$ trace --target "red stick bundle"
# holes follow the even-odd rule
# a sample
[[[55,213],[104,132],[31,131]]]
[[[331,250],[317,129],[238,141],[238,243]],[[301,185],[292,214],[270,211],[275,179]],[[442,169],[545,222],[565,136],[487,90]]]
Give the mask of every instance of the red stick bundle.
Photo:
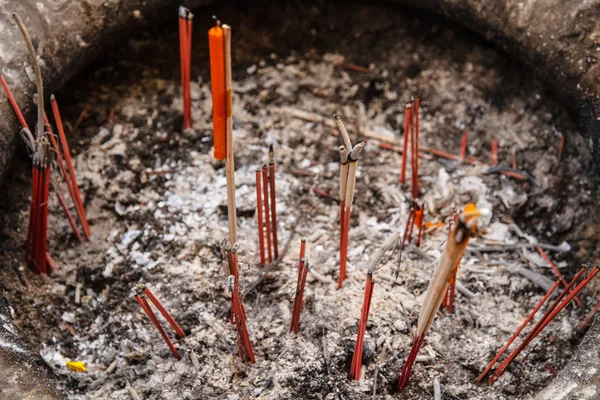
[[[47,237],[48,199],[50,180],[50,170],[48,153],[49,147],[47,140],[42,137],[42,141],[36,145],[37,149],[34,155],[32,173],[32,198],[26,247],[26,253],[25,260],[33,272],[38,273],[47,273],[47,260],[46,256],[47,246]]]
[[[89,240],[91,233],[89,225],[83,204],[77,181],[70,153],[70,151],[64,130],[57,102],[53,94],[51,97],[51,101],[54,117],[59,135],[61,146],[66,164],[69,170],[70,182],[67,183],[72,191],[71,195],[77,211],[78,216],[84,232],[85,237]],[[67,180],[66,175],[64,180]]]
[[[261,171],[258,167],[255,172],[256,184],[257,211],[258,233],[259,244],[260,258],[260,264],[263,265],[266,263],[265,252],[265,245],[263,217],[263,203],[262,196],[261,175]]]
[[[553,272],[558,278],[564,287],[566,287],[567,283],[564,277],[557,268],[546,253],[541,247],[537,246],[536,249],[538,252],[546,262],[551,268]],[[582,305],[581,301],[576,297],[573,299],[580,308]]]
[[[241,358],[255,364],[255,358],[250,340],[246,323],[246,317],[243,305],[239,292],[239,275],[237,255],[237,245],[235,245],[231,251],[230,271],[234,277],[234,281],[232,293],[232,311],[234,322],[236,326],[238,341],[238,352]]]
[[[181,360],[181,356],[171,340],[166,333],[164,329],[158,320],[151,308],[145,297],[138,294],[134,295],[136,300],[148,317],[152,322],[157,329],[168,346],[173,355],[177,360]]]
[[[364,339],[372,297],[374,285],[371,273],[368,273],[366,283],[362,310],[361,312],[361,316],[358,328],[356,344],[355,343],[354,353],[351,366],[350,375],[351,379],[360,380],[362,362],[362,358],[364,343]]]
[[[477,379],[479,383],[491,369],[509,347],[523,330],[543,305],[556,289],[561,281],[556,281],[555,283],[548,291],[528,316],[517,330],[511,337],[506,344],[502,347],[494,358],[487,366]]]
[[[547,310],[541,319],[522,342],[498,368],[494,374],[494,375],[489,378],[489,382],[492,383],[503,373],[508,366],[535,338],[552,320],[589,282],[599,271],[598,267],[595,267],[591,273],[571,292],[571,288],[582,275],[586,271],[583,267],[575,276],[563,291]],[[567,293],[571,293],[565,298],[564,298]]]
[[[299,263],[299,272],[295,297],[293,308],[292,318],[290,328],[290,332],[299,333],[299,328],[300,316],[303,304],[303,297],[306,280],[308,272],[309,264],[307,260],[302,256]]]

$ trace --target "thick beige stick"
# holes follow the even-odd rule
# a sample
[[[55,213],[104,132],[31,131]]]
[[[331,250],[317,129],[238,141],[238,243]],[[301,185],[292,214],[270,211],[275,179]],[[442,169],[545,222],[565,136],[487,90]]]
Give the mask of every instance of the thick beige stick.
[[[418,322],[417,337],[428,332],[442,301],[445,292],[447,291],[449,278],[457,267],[464,253],[471,234],[477,225],[477,217],[482,214],[478,211],[476,212],[464,213],[459,216],[458,223],[452,231],[448,238],[446,246],[441,256],[426,293],[423,305]]]
[[[342,137],[347,154],[349,156],[353,149],[349,135],[345,126],[340,116],[336,115],[334,117],[336,125],[340,134]]]
[[[347,210],[352,207],[355,189],[356,179],[356,174],[358,163],[358,157],[363,148],[366,143],[362,142],[355,145],[349,157],[347,182],[345,199],[346,203],[345,204]]]
[[[383,244],[378,247],[371,257],[368,270],[368,274],[374,275],[372,274],[377,271],[382,258],[386,252],[393,249],[400,239],[400,233],[393,233]]]
[[[339,146],[340,160],[340,201],[344,201],[346,197],[346,191],[348,172],[348,155],[346,151],[345,146]]]
[[[17,13],[13,13],[12,16],[16,22],[26,43],[29,54],[31,58],[31,62],[36,80],[37,91],[38,99],[41,99],[37,103],[37,115],[36,136],[36,140],[39,142],[44,134],[44,92],[41,72],[33,44],[29,34],[21,18]]]
[[[237,224],[235,190],[235,172],[234,153],[232,131],[232,84],[231,61],[231,27],[227,25],[223,25],[224,43],[225,81],[227,116],[227,147],[226,170],[227,192],[229,239],[231,243],[237,243]]]

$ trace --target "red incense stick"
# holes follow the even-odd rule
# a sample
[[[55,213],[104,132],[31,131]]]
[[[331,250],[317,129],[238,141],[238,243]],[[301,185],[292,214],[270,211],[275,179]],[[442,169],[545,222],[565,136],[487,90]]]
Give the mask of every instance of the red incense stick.
[[[357,338],[354,350],[354,354],[352,360],[350,375],[351,379],[360,380],[362,362],[362,358],[364,343],[364,339],[372,297],[374,285],[371,273],[368,273],[365,288],[362,311],[361,312],[361,316],[358,328]]]
[[[259,242],[260,260],[260,264],[263,265],[266,263],[265,252],[263,216],[263,208],[261,180],[261,171],[258,167],[255,172],[256,184],[257,211],[258,235]]]
[[[269,198],[269,191],[268,172],[267,165],[263,163],[262,170],[263,199],[264,207],[265,220],[266,232],[266,236],[268,261],[269,263],[273,261],[273,257],[271,239],[271,230]]]

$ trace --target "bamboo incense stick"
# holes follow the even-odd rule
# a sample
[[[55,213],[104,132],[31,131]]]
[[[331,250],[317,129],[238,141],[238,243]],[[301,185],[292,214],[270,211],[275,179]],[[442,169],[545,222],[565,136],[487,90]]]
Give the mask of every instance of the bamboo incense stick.
[[[423,344],[424,338],[431,326],[442,301],[444,294],[447,290],[450,278],[463,255],[470,238],[475,232],[477,228],[478,217],[482,215],[481,211],[477,210],[468,210],[466,207],[466,211],[461,214],[455,227],[452,231],[447,240],[446,246],[440,258],[428,287],[418,321],[416,334],[413,341],[413,345],[402,370],[399,381],[398,388],[400,392],[406,387],[413,365],[419,350]]]
[[[232,243],[237,243],[237,223],[235,189],[235,172],[234,153],[232,131],[232,83],[231,60],[231,28],[227,25],[223,25],[224,56],[225,76],[226,122],[226,146],[227,150],[226,169],[228,205],[229,239]]]
[[[338,148],[340,155],[340,247],[340,270],[341,272],[342,265],[343,245],[345,241],[345,201],[346,191],[348,172],[348,154],[345,147],[343,145]]]

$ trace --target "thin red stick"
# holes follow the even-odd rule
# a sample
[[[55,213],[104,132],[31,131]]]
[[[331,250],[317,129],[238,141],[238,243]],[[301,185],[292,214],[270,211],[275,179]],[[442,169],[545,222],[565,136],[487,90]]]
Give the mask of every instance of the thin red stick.
[[[302,238],[301,241],[299,256],[298,271],[298,278],[297,282],[299,282],[301,278],[303,264],[304,264],[303,260],[305,257],[306,239]]]
[[[232,295],[232,306],[235,317],[236,328],[238,333],[238,342],[244,351],[245,356],[251,363],[255,363],[255,359],[247,328],[245,311],[239,293],[239,277],[236,275]],[[239,272],[237,266],[238,261],[236,252],[232,252],[232,261],[233,267],[237,273]]]
[[[404,249],[408,238],[408,243],[410,243],[411,239],[411,235],[409,232],[410,227],[411,227],[415,217],[414,213],[414,209],[411,209],[407,221],[401,247],[402,251]]]
[[[30,130],[21,111],[16,102],[4,78],[3,74],[0,74],[0,83],[2,86],[16,115],[22,127]]]
[[[80,115],[73,128],[72,133],[73,135],[77,130],[79,126],[80,126],[84,119],[87,115],[91,104],[87,103],[86,104]]]
[[[57,271],[56,270],[56,266],[54,261],[48,252],[47,254],[46,252],[46,262],[50,271],[51,272]]]
[[[466,159],[466,155],[468,139],[468,133],[465,131],[462,136],[460,150],[460,156],[459,154],[460,160],[464,162]]]
[[[186,108],[187,112],[187,128],[193,128],[192,112],[191,107],[191,84],[190,86],[191,78],[191,57],[192,29],[192,14],[188,12],[187,23],[187,39],[186,43],[187,47],[186,52],[186,80],[187,100],[187,104]]]
[[[91,233],[78,185],[68,144],[64,130],[57,102],[53,94],[51,97],[51,103],[54,117],[59,135],[61,146],[67,166],[69,170],[72,188],[74,195],[73,200],[75,204],[79,219],[82,225],[85,237],[89,240]]]
[[[76,237],[81,244],[83,239],[77,227],[74,219],[70,212],[66,203],[63,197],[51,181],[52,187],[57,196],[60,205],[63,210],[72,229]]]
[[[408,103],[405,108],[404,129],[403,145],[402,152],[403,150],[402,157],[401,166],[400,183],[403,184],[405,183],[406,167],[406,160],[408,156],[408,141],[410,133],[409,131],[411,118],[411,107]]]
[[[179,24],[180,63],[181,81],[182,104],[183,112],[183,128],[186,129],[187,127],[187,99],[186,92],[187,94],[186,85],[186,47],[187,49],[186,43],[187,39],[186,30],[187,20],[186,13],[186,9],[182,5],[179,9],[179,16],[178,20]]]
[[[168,336],[152,310],[149,304],[145,298],[139,295],[135,295],[134,297],[157,329],[168,346],[173,355],[177,360],[181,360],[181,356]]]
[[[425,337],[425,333],[420,336],[415,336],[411,350],[403,367],[399,381],[398,386],[398,392],[402,392],[408,383],[411,371],[419,351],[422,346]]]
[[[523,341],[497,369],[495,373],[489,378],[489,382],[492,383],[501,375],[507,367],[518,355],[522,350],[526,348],[542,329],[551,321],[553,313],[558,307],[565,296],[583,273],[585,272],[585,268],[582,268],[574,277],[569,284],[557,298],[548,308],[540,320],[536,325],[529,333]],[[577,286],[583,288],[592,277],[597,273],[598,269],[596,267],[595,269],[586,280],[583,281]],[[574,291],[568,296],[576,295],[578,291]]]
[[[414,126],[412,127],[413,137],[412,151],[411,155],[412,169],[412,192],[413,200],[417,199],[419,191],[418,176],[418,152],[419,148],[418,144],[419,132],[419,115],[420,99],[417,97],[414,104]]]
[[[268,171],[269,173],[270,195],[270,203],[271,219],[272,227],[271,229],[272,233],[272,237],[273,251],[274,259],[277,259],[279,255],[278,250],[277,227],[276,204],[276,198],[275,175],[275,163],[269,163]]]
[[[546,262],[551,268],[556,276],[558,277],[564,287],[566,287],[567,283],[564,277],[560,272],[558,269],[552,262],[547,254],[541,247],[537,246],[536,248],[538,252]],[[574,300],[578,306],[581,307],[582,305],[581,301],[580,301],[576,296]]]
[[[478,382],[480,382],[496,363],[518,336],[522,332],[526,326],[532,319],[542,306],[554,292],[559,285],[560,281],[556,281],[552,287],[548,291],[520,326],[517,330],[510,338],[504,346],[500,349],[496,355],[492,360],[487,366],[477,379]]]
[[[492,140],[491,151],[491,162],[492,166],[497,166],[498,162],[498,142],[496,138],[493,138]]]
[[[260,264],[263,265],[266,263],[265,252],[265,246],[263,216],[263,204],[262,197],[261,176],[261,172],[258,167],[255,172],[256,184],[257,211],[258,233],[259,246],[260,256]]]
[[[184,338],[186,336],[183,330],[180,326],[166,309],[154,295],[149,288],[145,287],[144,289],[144,293],[150,300],[168,322],[175,331],[180,338]]]
[[[359,323],[357,335],[352,362],[350,373],[350,377],[356,380],[360,380],[364,342],[364,338],[370,309],[374,285],[372,278],[372,274],[368,272],[367,276],[361,316]]]
[[[299,262],[299,271],[297,284],[294,303],[293,308],[292,318],[290,328],[290,332],[299,333],[299,328],[300,316],[303,304],[303,297],[304,291],[308,270],[308,263],[303,256]]]
[[[262,174],[263,196],[264,210],[265,220],[267,249],[268,261],[269,263],[273,261],[272,245],[271,240],[271,227],[270,216],[269,195],[268,190],[269,186],[268,177],[268,170],[266,165],[262,165]]]
[[[562,159],[562,155],[565,142],[566,138],[567,137],[563,135],[560,139],[558,149],[557,159],[557,163],[560,163]]]
[[[584,329],[594,316],[600,309],[600,302],[598,302],[586,316],[582,322],[577,326],[577,329],[580,330]]]

